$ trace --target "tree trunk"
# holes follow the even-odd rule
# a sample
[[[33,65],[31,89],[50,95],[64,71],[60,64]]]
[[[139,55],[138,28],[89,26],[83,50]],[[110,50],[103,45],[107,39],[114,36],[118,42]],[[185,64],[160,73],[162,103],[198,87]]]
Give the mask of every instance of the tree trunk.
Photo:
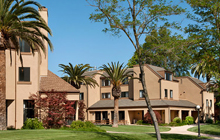
[[[2,48],[0,48],[0,130],[6,130],[6,73],[5,58],[5,50]]]
[[[157,140],[161,140],[161,137],[159,128],[157,120],[154,112],[152,108],[148,94],[146,85],[145,78],[144,68],[141,61],[140,60],[140,56],[139,58],[139,64],[141,75],[141,80],[144,92],[144,95],[145,99],[148,109],[149,112],[153,121],[156,134],[157,138]]]
[[[114,119],[112,127],[118,127],[118,103],[119,97],[114,97]]]

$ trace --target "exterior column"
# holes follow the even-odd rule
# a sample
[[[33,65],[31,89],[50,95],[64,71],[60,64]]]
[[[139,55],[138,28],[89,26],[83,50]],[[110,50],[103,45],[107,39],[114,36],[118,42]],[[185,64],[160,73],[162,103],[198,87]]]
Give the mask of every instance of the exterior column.
[[[78,105],[78,101],[76,101],[76,115],[74,116],[76,116],[75,120],[78,120],[78,109],[79,109]]]
[[[189,112],[188,116],[192,116],[191,110],[189,110]]]
[[[165,108],[165,123],[169,123],[169,113],[168,108]]]
[[[178,116],[182,121],[182,110],[179,110],[178,112]]]
[[[129,118],[128,110],[125,110],[125,124],[129,124],[130,120],[129,122],[130,119]]]

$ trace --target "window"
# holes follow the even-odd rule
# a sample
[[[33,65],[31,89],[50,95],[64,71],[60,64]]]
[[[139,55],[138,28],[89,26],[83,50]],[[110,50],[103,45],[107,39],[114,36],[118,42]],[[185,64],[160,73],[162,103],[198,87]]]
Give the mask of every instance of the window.
[[[110,98],[110,93],[102,93],[102,99]]]
[[[144,98],[144,94],[143,96],[144,91],[142,90],[139,91],[140,94],[140,98]]]
[[[208,99],[206,99],[206,107],[208,107]]]
[[[212,100],[210,100],[210,107],[212,107]]]
[[[170,73],[165,73],[165,79],[171,81],[172,81],[172,74]]]
[[[128,97],[129,95],[129,93],[127,92],[121,92],[121,97]]]
[[[139,81],[142,81],[142,74],[140,72],[139,77]]]
[[[23,117],[24,121],[24,122],[29,118],[34,118],[34,101],[32,100],[24,100],[23,103],[24,109],[24,113],[23,111],[24,115]]]
[[[19,39],[20,52],[30,52],[30,47],[28,43],[24,40],[21,40]]]
[[[167,89],[164,90],[165,94],[165,97],[168,97],[167,90]]]
[[[128,84],[128,77],[126,77],[122,82],[122,84]]]
[[[84,93],[80,93],[79,98],[79,100],[84,100]]]
[[[119,120],[125,120],[125,112],[123,111],[119,111]]]
[[[170,90],[170,98],[173,98],[173,90]]]
[[[119,111],[119,120],[125,120],[125,112],[123,111]],[[111,111],[111,115],[113,121],[114,119],[114,111]]]
[[[24,68],[20,67],[19,68],[19,81],[30,81],[30,67],[22,67]]]
[[[110,86],[110,80],[103,79],[102,82],[102,86]]]

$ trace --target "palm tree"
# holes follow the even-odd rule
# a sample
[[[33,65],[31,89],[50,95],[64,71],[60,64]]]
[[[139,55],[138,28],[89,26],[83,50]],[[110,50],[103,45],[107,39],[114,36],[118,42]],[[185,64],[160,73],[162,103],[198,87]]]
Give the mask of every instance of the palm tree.
[[[106,66],[105,64],[101,66],[101,70],[105,71],[104,72],[103,74],[97,73],[95,74],[99,74],[109,80],[110,80],[111,84],[113,85],[112,90],[112,95],[114,98],[114,121],[112,127],[118,127],[118,101],[121,94],[121,86],[124,80],[129,77],[133,77],[132,76],[131,74],[135,72],[131,71],[128,71],[128,67],[125,65],[118,63],[120,62],[114,63],[112,61],[110,65],[109,62]]]
[[[91,77],[86,75],[85,72],[86,72],[91,68],[93,68],[88,64],[84,64],[86,65],[81,64],[75,65],[75,66],[74,68],[70,62],[69,65],[59,64],[59,68],[60,67],[63,69],[59,71],[63,72],[64,74],[68,74],[61,78],[63,79],[69,83],[77,89],[80,89],[82,83],[83,84],[88,85],[94,87],[97,85],[98,87],[98,83]]]
[[[213,68],[211,67],[213,64],[214,63],[210,63],[205,61],[200,61],[200,62],[193,65],[192,64],[191,71],[192,75],[194,72],[194,77],[197,77],[199,79],[201,75],[203,77],[201,78],[206,78],[206,81],[209,82],[213,75],[212,76],[212,72]]]
[[[40,10],[42,6],[38,3],[34,1],[14,0],[0,0],[0,61],[0,82],[1,80],[0,89],[0,129],[6,130],[6,108],[5,104],[6,100],[5,101],[6,94],[5,96],[6,88],[6,78],[5,53],[5,49],[14,50],[19,54],[19,39],[27,42],[32,50],[32,54],[36,49],[37,51],[41,50],[44,52],[45,48],[44,41],[46,41],[49,45],[51,50],[53,50],[53,46],[51,42],[48,38],[47,35],[43,34],[42,30],[40,28],[46,31],[51,35],[52,35],[50,28],[48,27],[46,23],[40,15],[38,11],[31,6],[37,6]],[[20,54],[21,64],[22,62],[22,58]]]

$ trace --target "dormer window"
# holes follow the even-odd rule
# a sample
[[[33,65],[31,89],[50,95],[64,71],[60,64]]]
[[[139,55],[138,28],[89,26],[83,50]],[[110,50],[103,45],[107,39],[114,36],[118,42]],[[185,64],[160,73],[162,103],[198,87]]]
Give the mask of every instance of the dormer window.
[[[111,82],[110,84],[110,80],[102,79],[102,86],[110,86]]]
[[[165,80],[173,81],[172,80],[172,74],[170,73],[165,73]]]

